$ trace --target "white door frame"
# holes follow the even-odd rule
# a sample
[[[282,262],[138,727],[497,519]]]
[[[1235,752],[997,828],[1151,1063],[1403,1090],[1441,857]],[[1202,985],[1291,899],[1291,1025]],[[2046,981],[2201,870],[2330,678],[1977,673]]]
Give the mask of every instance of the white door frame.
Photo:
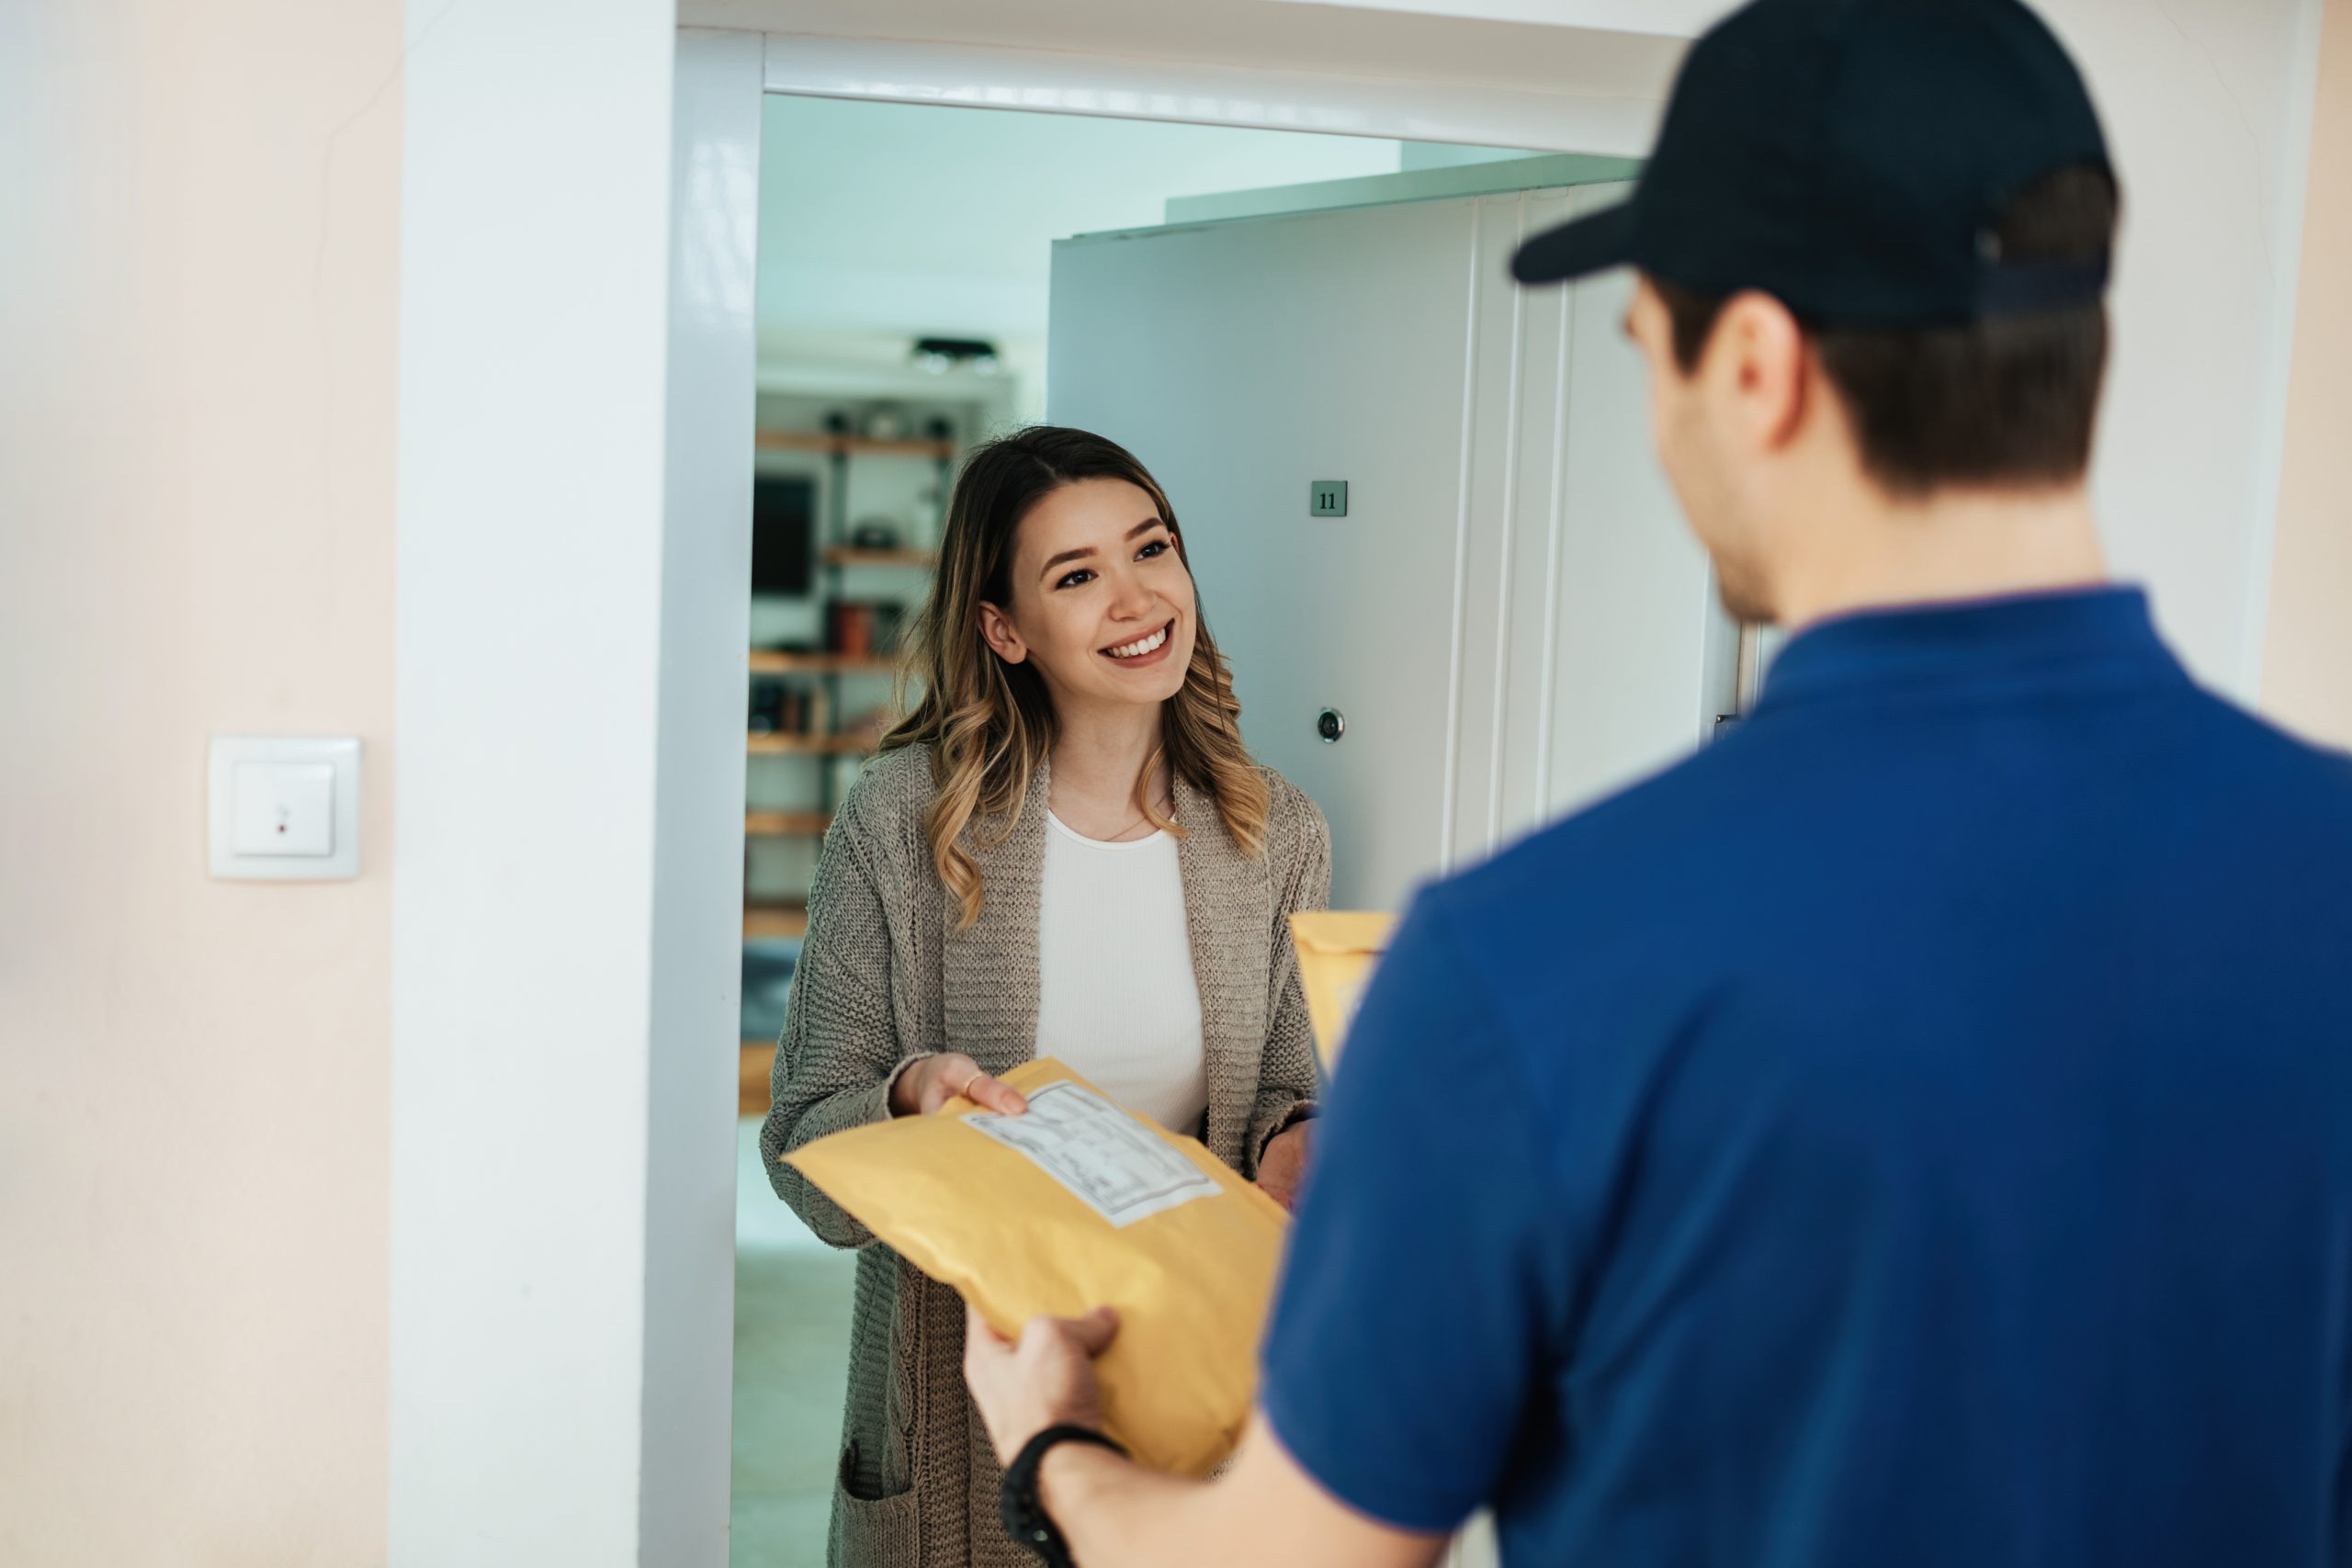
[[[643,1461],[639,1513],[641,1563],[725,1564],[732,1475],[730,1429],[740,1036],[752,476],[755,433],[757,258],[761,135],[760,46],[755,34],[682,29],[678,37],[673,164],[664,514],[662,521],[660,736],[651,932],[653,953],[648,1121]]]
[[[956,44],[766,34],[765,89],[777,94],[1174,122],[1634,157],[1647,154],[1663,108],[1663,100],[1623,94],[1544,93],[1451,83],[1348,77],[1268,69]]]
[[[1641,152],[1661,106],[1644,97],[1541,94],[1053,52],[676,28],[667,0],[621,0],[590,16],[555,0],[510,0],[501,7],[412,12],[404,102],[403,342],[398,615],[390,1558],[400,1568],[539,1562],[721,1568],[727,1557],[730,1395],[738,1010],[760,102],[766,91],[1611,153]]]

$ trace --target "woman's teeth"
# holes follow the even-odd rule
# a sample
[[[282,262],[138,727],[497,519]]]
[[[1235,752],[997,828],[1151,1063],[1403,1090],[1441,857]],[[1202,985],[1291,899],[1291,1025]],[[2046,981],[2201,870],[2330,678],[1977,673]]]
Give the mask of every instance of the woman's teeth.
[[[1111,657],[1123,659],[1138,657],[1156,651],[1166,642],[1169,633],[1168,627],[1163,626],[1160,630],[1140,640],[1107,650]]]

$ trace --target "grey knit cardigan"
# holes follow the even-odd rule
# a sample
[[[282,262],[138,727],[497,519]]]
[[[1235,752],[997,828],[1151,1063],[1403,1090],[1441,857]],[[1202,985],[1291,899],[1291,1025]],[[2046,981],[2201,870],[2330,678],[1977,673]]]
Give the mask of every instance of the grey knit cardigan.
[[[809,923],[772,1079],[772,1106],[761,1139],[763,1159],[777,1194],[828,1244],[859,1249],[847,1399],[827,1554],[832,1568],[1030,1568],[1035,1560],[1008,1539],[999,1521],[1000,1469],[961,1377],[965,1310],[956,1292],[915,1270],[779,1158],[833,1131],[887,1119],[889,1085],[913,1058],[953,1050],[998,1075],[1035,1056],[1039,998],[1038,924],[1049,774],[1041,767],[1007,836],[984,850],[1002,823],[978,825],[964,837],[982,873],[983,907],[976,927],[957,932],[923,826],[933,794],[930,748],[917,745],[886,754],[868,767],[841,807],[823,843],[810,900]],[[1209,796],[1180,779],[1173,787],[1189,942],[1201,998],[1209,1095],[1203,1141],[1249,1179],[1269,1138],[1309,1111],[1316,1081],[1310,1032],[1285,916],[1329,900],[1329,829],[1311,800],[1272,770],[1262,770],[1271,796],[1265,852],[1248,856],[1227,833]]]

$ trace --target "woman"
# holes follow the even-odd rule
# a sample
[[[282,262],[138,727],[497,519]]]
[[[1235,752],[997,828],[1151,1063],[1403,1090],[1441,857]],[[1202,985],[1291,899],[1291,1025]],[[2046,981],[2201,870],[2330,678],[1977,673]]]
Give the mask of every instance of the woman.
[[[974,454],[955,488],[936,583],[913,637],[923,696],[842,803],[823,846],[762,1145],[775,1190],[822,1239],[865,1250],[858,1262],[845,1430],[828,1552],[835,1568],[1026,1568],[1033,1561],[1001,1529],[998,1465],[960,1377],[965,1308],[956,1293],[899,1260],[778,1157],[823,1134],[891,1116],[930,1113],[958,1094],[1011,1113],[1024,1102],[994,1076],[1039,1055],[1057,1056],[1128,1106],[1203,1140],[1222,1159],[1287,1203],[1304,1165],[1315,1067],[1286,916],[1328,899],[1329,830],[1311,801],[1243,750],[1227,669],[1201,619],[1175,517],[1161,489],[1127,451],[1083,431],[1034,427]]]

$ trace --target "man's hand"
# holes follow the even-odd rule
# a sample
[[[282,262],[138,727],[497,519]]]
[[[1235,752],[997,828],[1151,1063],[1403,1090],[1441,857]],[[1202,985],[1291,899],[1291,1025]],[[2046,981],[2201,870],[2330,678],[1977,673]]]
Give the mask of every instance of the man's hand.
[[[1274,1136],[1265,1146],[1259,1162],[1257,1185],[1287,1210],[1295,1209],[1300,1187],[1304,1179],[1310,1149],[1311,1121],[1301,1121]]]
[[[1111,1345],[1118,1321],[1113,1308],[1100,1307],[1080,1319],[1033,1318],[1024,1327],[1017,1344],[999,1336],[968,1303],[964,1372],[1001,1462],[1009,1466],[1032,1437],[1050,1427],[1068,1424],[1100,1429],[1099,1388],[1091,1359]]]
[[[922,1058],[901,1073],[892,1085],[889,1108],[892,1116],[930,1115],[959,1095],[967,1096],[985,1110],[1009,1114],[1024,1113],[1028,1103],[1018,1090],[981,1071],[970,1056],[961,1054],[945,1054]]]

